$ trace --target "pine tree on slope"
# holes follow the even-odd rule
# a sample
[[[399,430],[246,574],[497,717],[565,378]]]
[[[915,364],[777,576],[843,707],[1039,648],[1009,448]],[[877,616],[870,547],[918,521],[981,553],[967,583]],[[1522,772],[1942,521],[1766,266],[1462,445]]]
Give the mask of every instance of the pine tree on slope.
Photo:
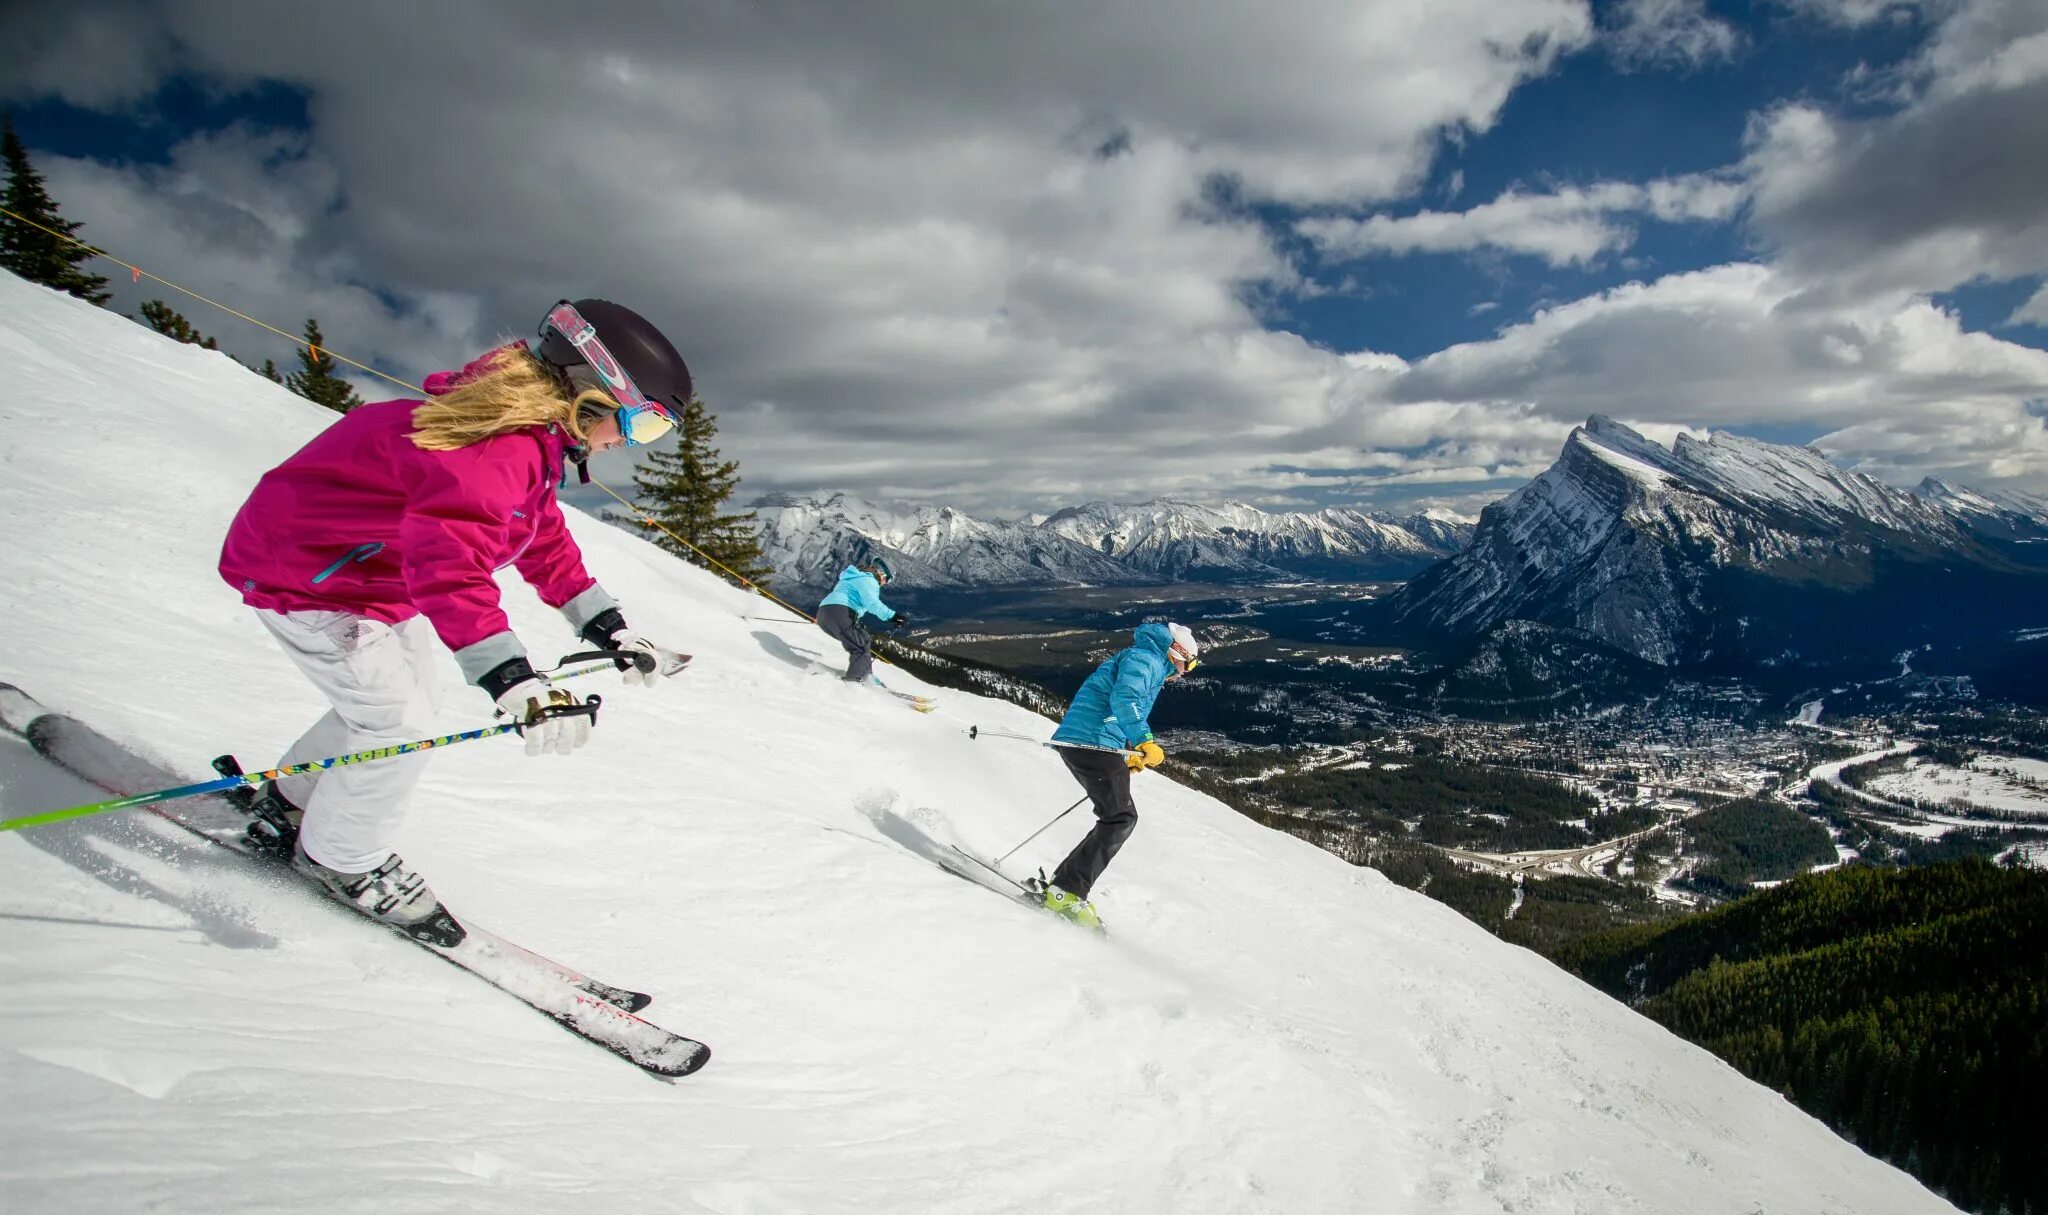
[[[31,281],[64,291],[98,305],[110,299],[106,278],[86,271],[81,266],[95,254],[88,247],[63,239],[55,233],[75,235],[82,224],[62,219],[39,174],[32,168],[25,145],[11,126],[11,118],[0,116],[0,154],[4,154],[8,177],[3,200],[9,215],[0,215],[0,267]]]
[[[185,344],[193,344],[208,350],[219,350],[216,339],[202,336],[183,316],[159,298],[145,302],[139,309],[141,319],[157,332]]]
[[[720,510],[738,487],[737,461],[721,461],[711,441],[716,432],[716,420],[699,399],[692,398],[679,419],[673,450],[665,444],[648,448],[633,476],[641,507],[661,525],[650,536],[658,545],[695,564],[706,565],[705,556],[757,586],[765,586],[769,569],[753,526],[755,513],[725,514]]]
[[[336,374],[337,362],[322,346],[324,339],[315,318],[308,317],[304,332],[304,345],[298,352],[300,370],[285,376],[285,385],[299,395],[335,411],[344,414],[364,403],[349,385]]]

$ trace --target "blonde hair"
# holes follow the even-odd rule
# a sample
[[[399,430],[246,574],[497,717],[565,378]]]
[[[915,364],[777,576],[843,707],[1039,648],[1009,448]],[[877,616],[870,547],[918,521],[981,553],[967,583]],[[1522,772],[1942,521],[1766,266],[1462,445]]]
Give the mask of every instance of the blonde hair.
[[[452,451],[510,431],[560,423],[579,444],[589,440],[578,412],[586,405],[598,412],[618,409],[616,401],[601,391],[586,389],[571,398],[563,385],[538,359],[516,344],[489,352],[465,368],[460,385],[417,407],[412,414],[412,441],[420,450]]]

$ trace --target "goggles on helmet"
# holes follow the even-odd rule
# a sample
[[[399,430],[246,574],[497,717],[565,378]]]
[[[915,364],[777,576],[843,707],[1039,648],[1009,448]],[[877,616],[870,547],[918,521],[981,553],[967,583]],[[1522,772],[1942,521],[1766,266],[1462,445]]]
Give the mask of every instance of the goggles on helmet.
[[[1178,646],[1174,645],[1169,648],[1169,657],[1178,667],[1181,673],[1185,674],[1197,668],[1200,664],[1199,659],[1190,655]]]
[[[622,438],[628,447],[650,444],[666,434],[676,425],[675,415],[669,407],[642,394],[624,368],[598,338],[596,330],[567,300],[562,300],[548,313],[543,326],[560,336],[574,348],[605,388],[620,404],[616,417]]]

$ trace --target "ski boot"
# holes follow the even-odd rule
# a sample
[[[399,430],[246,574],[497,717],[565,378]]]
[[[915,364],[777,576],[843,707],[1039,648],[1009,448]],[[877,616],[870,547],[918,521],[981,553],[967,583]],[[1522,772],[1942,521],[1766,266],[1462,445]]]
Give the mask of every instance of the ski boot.
[[[1103,931],[1103,925],[1097,913],[1090,902],[1053,884],[1048,883],[1044,886],[1042,894],[1042,906],[1047,910],[1080,926],[1099,932]]]
[[[439,902],[422,877],[406,868],[396,853],[374,871],[357,874],[341,873],[316,862],[295,842],[292,858],[293,868],[319,885],[331,896],[366,915],[424,943],[443,948],[453,948],[464,940],[466,931]]]
[[[250,846],[263,854],[283,860],[293,857],[304,812],[302,808],[289,801],[277,788],[276,782],[272,781],[262,785],[244,807],[253,819],[245,833]]]
[[[245,784],[222,792],[219,796],[252,819],[245,833],[250,849],[261,855],[288,862],[293,854],[304,810],[282,795],[275,781],[267,781],[255,790]],[[232,754],[217,756],[211,765],[221,776],[238,777],[245,775],[242,766]]]

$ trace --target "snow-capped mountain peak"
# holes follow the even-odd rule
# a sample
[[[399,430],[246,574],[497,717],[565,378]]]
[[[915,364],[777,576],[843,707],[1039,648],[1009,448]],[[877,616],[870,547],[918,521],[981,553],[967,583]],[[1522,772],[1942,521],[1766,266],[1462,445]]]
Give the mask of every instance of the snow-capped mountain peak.
[[[1619,422],[1596,416],[1571,432],[1555,465],[1485,512],[1468,548],[1410,583],[1392,604],[1400,619],[1425,629],[1470,635],[1515,618],[1575,629],[1651,662],[1735,661],[1746,653],[1783,653],[1848,643],[1858,632],[1844,624],[1822,637],[1809,624],[1817,612],[1845,613],[1860,602],[1843,593],[1901,578],[1918,562],[1983,563],[1993,579],[2032,578],[2023,555],[1988,553],[1980,544],[2002,537],[1982,520],[1999,511],[1987,499],[1936,483],[1915,495],[1834,465],[1818,450],[1717,432],[1704,441],[1682,433],[1668,450]],[[1979,583],[1944,578],[1923,582],[1918,599],[1933,605],[1954,585],[1970,610],[1935,614],[1920,623],[1959,621],[2000,606]],[[2024,516],[2008,510],[1997,516],[2008,539],[2028,525]],[[1873,645],[1891,645],[1884,620],[1873,617],[1865,631]],[[1798,624],[1796,637],[1780,636],[1768,622],[1779,613]],[[1823,590],[1834,597],[1799,608],[1793,601]]]
[[[885,507],[838,493],[818,496],[774,495],[754,502],[764,548],[782,580],[801,586],[819,585],[864,544],[876,544],[909,560],[898,579],[906,586],[947,587],[1111,585],[1168,580],[1279,579],[1302,576],[1381,577],[1406,575],[1463,546],[1471,525],[1452,517],[1418,515],[1406,520],[1341,507],[1312,513],[1273,513],[1242,502],[1207,504],[1165,498],[1129,505],[1095,502],[1010,522],[983,520],[946,506]]]

